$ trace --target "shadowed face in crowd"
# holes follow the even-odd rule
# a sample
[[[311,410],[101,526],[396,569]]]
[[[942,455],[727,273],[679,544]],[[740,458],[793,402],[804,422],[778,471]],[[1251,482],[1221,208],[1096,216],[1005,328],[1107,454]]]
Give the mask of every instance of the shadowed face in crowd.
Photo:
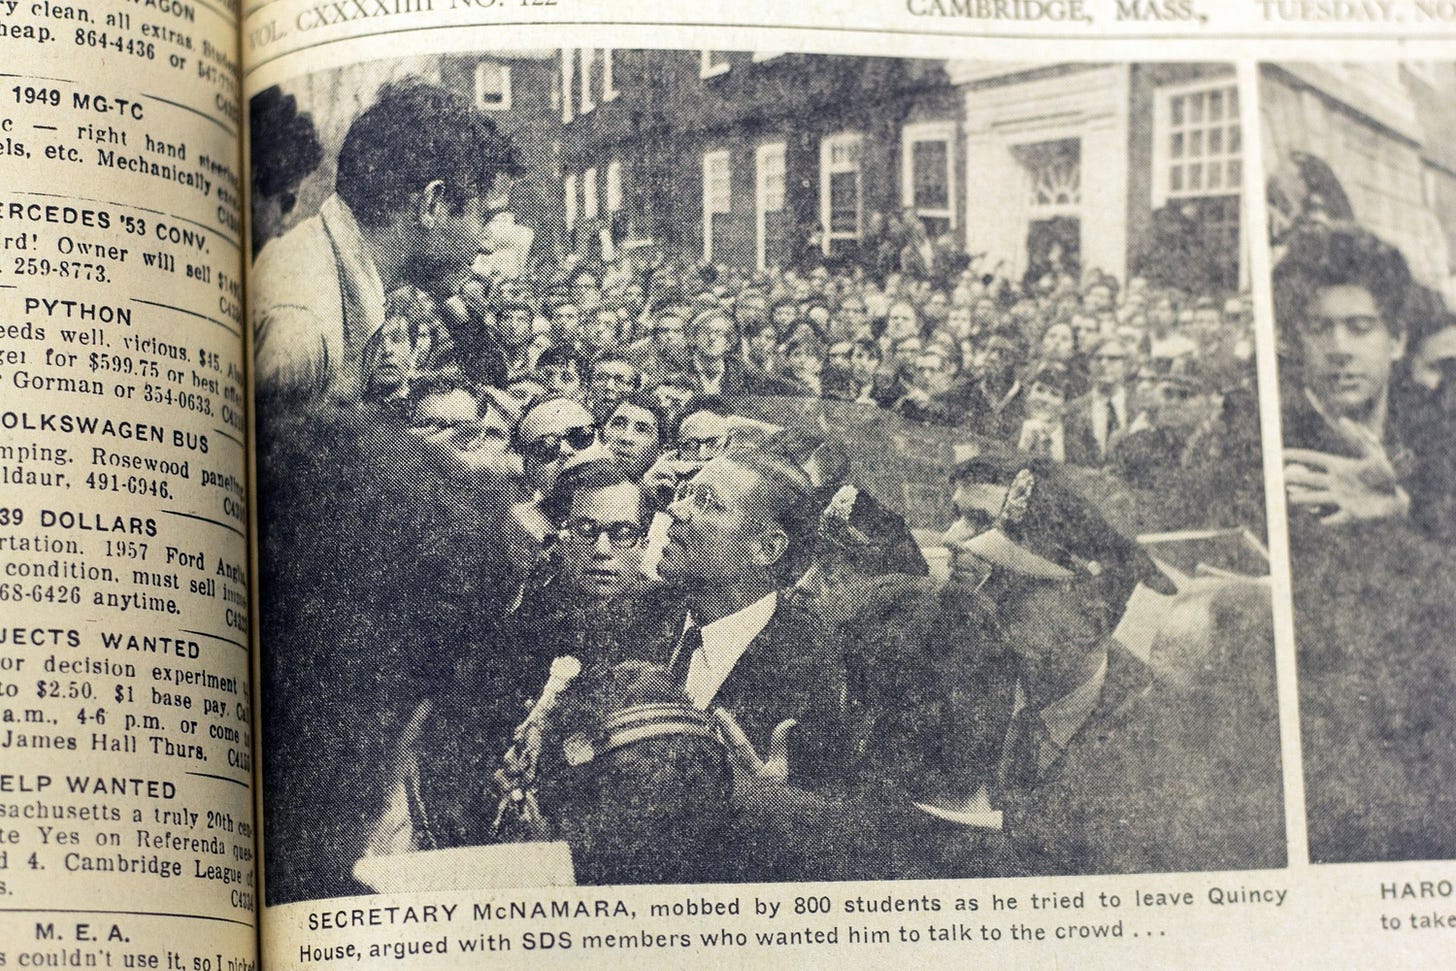
[[[1378,305],[1370,291],[1360,286],[1343,285],[1322,288],[1308,305],[1299,333],[1302,350],[1305,380],[1320,402],[1335,415],[1360,420],[1369,414],[1386,392],[1392,365],[1404,353],[1404,338],[1391,330],[1380,315]]]
[[[566,344],[579,340],[581,335],[580,309],[573,304],[567,303],[556,308],[551,317],[553,338],[557,343]]]
[[[428,352],[430,342],[428,335],[421,333],[416,337],[410,321],[404,317],[391,317],[370,340],[364,354],[366,387],[377,393],[387,394],[393,391],[404,392],[418,360]]]
[[[881,363],[881,359],[864,346],[856,345],[850,355],[850,364],[852,373],[855,380],[863,385],[872,381]]]
[[[726,317],[712,316],[694,323],[692,327],[691,342],[695,353],[701,358],[708,361],[720,361],[726,356],[731,346],[735,329],[733,323]]]
[[[1072,329],[1067,323],[1056,323],[1049,326],[1043,335],[1042,342],[1042,356],[1044,361],[1067,361],[1071,359],[1075,350],[1075,341]]]
[[[560,534],[559,549],[562,574],[574,591],[591,601],[607,603],[643,581],[642,561],[646,531],[642,521],[644,512],[641,489],[634,483],[621,483],[615,485],[576,491]]]
[[[594,413],[605,420],[622,401],[636,389],[639,379],[637,370],[629,362],[618,360],[605,360],[597,363],[593,369],[590,388]]]
[[[563,464],[596,441],[592,416],[583,405],[570,399],[548,401],[535,407],[523,417],[518,435],[522,447],[524,471],[534,486],[544,493],[549,491]]]
[[[501,331],[509,342],[511,351],[518,353],[530,342],[532,329],[533,316],[528,308],[522,307],[514,307],[505,311],[500,318]]]
[[[1121,340],[1110,340],[1103,343],[1092,355],[1090,371],[1094,382],[1105,391],[1111,391],[1126,381],[1129,373],[1129,350]]]
[[[536,373],[537,379],[551,394],[574,398],[579,396],[581,391],[580,378],[575,362],[557,362],[539,365]]]
[[[681,348],[685,346],[685,323],[682,317],[674,313],[664,313],[655,320],[651,332],[654,342],[664,348]]]
[[[920,338],[920,326],[913,306],[906,302],[896,302],[891,306],[888,313],[886,334],[892,345],[911,338]]]

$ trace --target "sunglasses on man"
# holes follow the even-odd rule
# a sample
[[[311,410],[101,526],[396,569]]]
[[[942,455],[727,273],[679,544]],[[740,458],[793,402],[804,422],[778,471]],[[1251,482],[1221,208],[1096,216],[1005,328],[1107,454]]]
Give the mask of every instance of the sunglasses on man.
[[[525,443],[523,451],[525,456],[542,465],[550,464],[560,458],[562,454],[563,444],[568,446],[576,452],[580,452],[596,442],[598,432],[594,426],[580,426],[567,429],[560,433],[549,433]]]

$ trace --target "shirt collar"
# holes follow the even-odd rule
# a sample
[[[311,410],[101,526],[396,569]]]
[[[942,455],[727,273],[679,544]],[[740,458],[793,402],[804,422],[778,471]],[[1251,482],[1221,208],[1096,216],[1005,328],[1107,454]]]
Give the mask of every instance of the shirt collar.
[[[754,639],[766,628],[777,610],[778,592],[773,591],[753,604],[701,627],[702,645],[701,664],[706,667],[705,677],[711,690],[708,700],[716,693]],[[688,625],[694,623],[689,614]]]
[[[325,200],[320,209],[320,215],[327,231],[334,243],[349,303],[345,338],[350,347],[361,348],[385,322],[385,295],[381,279],[369,248],[350,207],[335,193]]]
[[[1387,438],[1386,427],[1390,409],[1389,394],[1388,388],[1382,392],[1372,409],[1369,420],[1362,423],[1367,431],[1373,434],[1376,440],[1384,444]],[[1327,409],[1312,390],[1306,387],[1303,392],[1309,403],[1320,417],[1343,439],[1346,435],[1340,428],[1338,418]]]

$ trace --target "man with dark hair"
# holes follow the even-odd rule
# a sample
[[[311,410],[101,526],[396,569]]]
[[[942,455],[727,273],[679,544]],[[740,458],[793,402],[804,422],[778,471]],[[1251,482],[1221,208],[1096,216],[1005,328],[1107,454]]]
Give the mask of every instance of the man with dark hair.
[[[1400,252],[1359,227],[1339,225],[1306,230],[1294,235],[1273,276],[1278,322],[1286,344],[1298,353],[1297,384],[1291,383],[1282,410],[1285,468],[1290,504],[1301,512],[1312,512],[1327,524],[1407,517],[1412,513],[1412,485],[1418,464],[1408,412],[1419,410],[1417,397],[1395,380],[1397,364],[1405,354],[1406,340],[1403,311],[1412,283],[1407,263]],[[1435,484],[1434,493],[1450,485]]]
[[[507,380],[515,380],[531,370],[528,358],[528,349],[533,335],[532,328],[534,313],[527,303],[516,301],[507,301],[498,308],[497,317],[502,346],[507,358]]]
[[[1407,378],[1401,365],[1418,291],[1402,254],[1359,226],[1335,223],[1298,226],[1287,238],[1287,251],[1272,273],[1276,315],[1282,342],[1295,359],[1281,365],[1284,472],[1290,505],[1289,530],[1311,859],[1319,862],[1448,859],[1456,852],[1453,804],[1456,742],[1455,675],[1448,646],[1456,594],[1450,553],[1452,418],[1426,390]]]
[[[266,242],[277,236],[295,207],[300,186],[322,161],[322,149],[310,113],[298,111],[296,98],[274,85],[254,95],[250,100],[250,199],[251,219],[250,233],[254,257]]]
[[[590,377],[585,394],[586,403],[599,423],[603,425],[625,398],[639,390],[641,383],[641,374],[620,351],[608,349],[592,361]]]
[[[708,309],[695,316],[687,327],[686,335],[691,356],[690,364],[697,381],[697,389],[700,393],[719,395],[732,400],[747,394],[792,395],[803,394],[792,380],[765,372],[745,363],[738,351],[740,345],[738,328],[731,315],[722,310]]]
[[[535,367],[535,377],[551,394],[578,400],[582,399],[582,364],[579,356],[569,346],[554,346],[545,350],[537,359]]]
[[[611,413],[602,427],[602,440],[636,480],[641,481],[646,472],[658,459],[667,432],[666,421],[654,398],[638,390],[622,400]]]
[[[264,247],[253,269],[264,282],[252,306],[257,382],[262,394],[355,400],[360,394],[362,348],[385,321],[385,295],[408,283],[438,297],[446,297],[456,277],[467,269],[483,245],[490,209],[504,207],[509,177],[519,170],[514,151],[487,117],[454,92],[416,78],[384,85],[375,103],[352,122],[338,156],[335,192],[312,217]]]

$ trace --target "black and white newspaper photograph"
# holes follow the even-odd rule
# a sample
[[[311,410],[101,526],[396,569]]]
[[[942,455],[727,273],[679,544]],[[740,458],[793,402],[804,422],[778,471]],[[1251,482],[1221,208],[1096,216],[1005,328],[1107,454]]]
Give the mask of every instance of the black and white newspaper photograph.
[[[587,885],[771,883],[1262,870],[1286,866],[1287,848],[1245,162],[1244,90],[1229,63],[1002,63],[768,51],[569,48],[442,53],[352,64],[295,78],[252,94],[250,143],[262,675],[261,761],[268,905],[377,893]],[[1296,564],[1322,556],[1356,517],[1400,522],[1385,575],[1304,568],[1326,622],[1366,625],[1372,651],[1387,649],[1393,622],[1418,652],[1444,619],[1402,609],[1428,562],[1393,555],[1440,541],[1442,472],[1399,472],[1425,426],[1395,423],[1395,383],[1329,366],[1321,335],[1372,322],[1392,374],[1424,361],[1440,395],[1442,319],[1385,315],[1395,268],[1370,285],[1377,307],[1291,320],[1285,392],[1307,390],[1306,425],[1284,412],[1290,503],[1312,523]],[[1450,270],[1439,224],[1420,221],[1423,186],[1456,201],[1434,141],[1392,145],[1414,182],[1394,209],[1383,167],[1338,193],[1342,156],[1265,108],[1265,118],[1301,179],[1278,243],[1292,269],[1308,235],[1408,264],[1394,246],[1419,254],[1433,314]],[[1407,667],[1381,670],[1432,700],[1430,738],[1367,707],[1328,714],[1335,750],[1329,854],[1348,854],[1352,819],[1391,825],[1379,854],[1452,829],[1427,778],[1430,804],[1372,807],[1369,788],[1403,801],[1413,785],[1342,781],[1395,747],[1391,770],[1413,772],[1450,734],[1446,681]],[[1331,431],[1363,432],[1374,416],[1365,460],[1338,459]],[[1327,95],[1270,68],[1290,106]],[[1324,652],[1318,619],[1300,627],[1302,661]],[[1388,612],[1343,587],[1381,581]]]
[[[1316,863],[1456,859],[1456,677],[1449,649],[1456,597],[1451,541],[1456,529],[1456,454],[1452,448],[1456,353],[1456,176],[1456,62],[1266,63],[1260,77],[1279,370],[1284,474],[1287,495],[1310,859]]]

